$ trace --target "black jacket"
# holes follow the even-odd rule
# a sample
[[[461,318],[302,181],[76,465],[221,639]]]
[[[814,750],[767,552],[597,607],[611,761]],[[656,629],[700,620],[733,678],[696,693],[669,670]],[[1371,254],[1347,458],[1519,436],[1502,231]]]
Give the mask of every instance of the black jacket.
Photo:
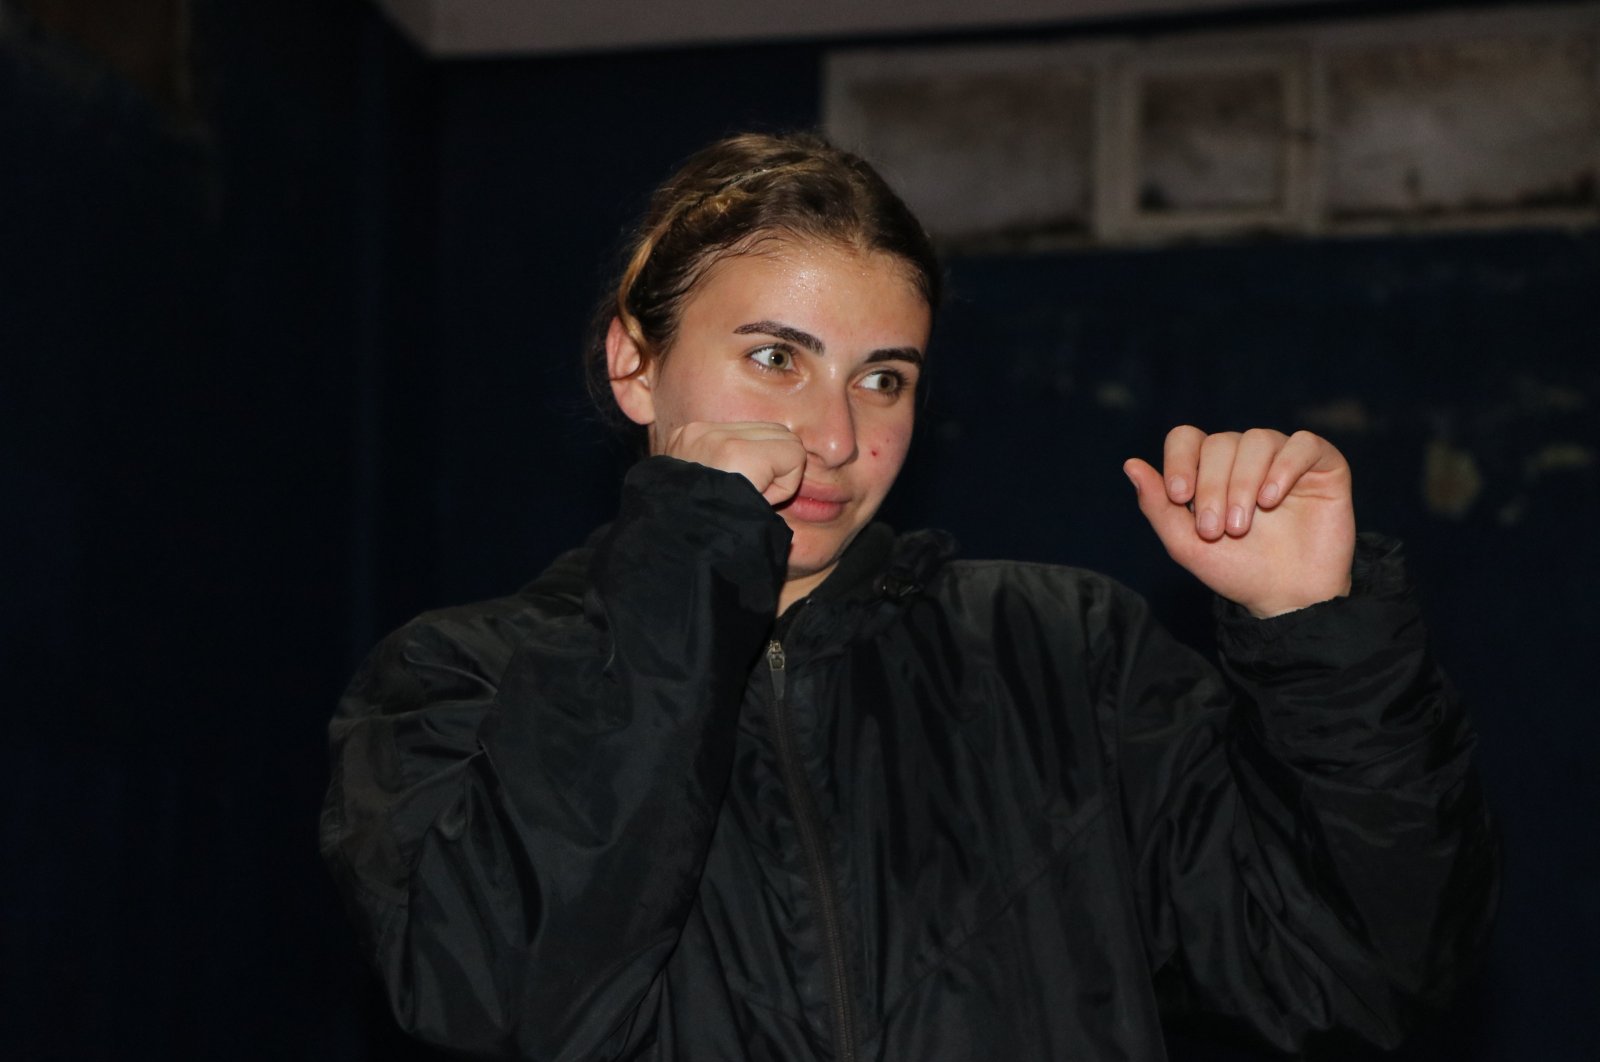
[[[1450,690],[1433,668],[1394,553],[1363,544],[1353,596],[1266,621],[1221,610],[1225,680],[1154,624],[1142,599],[1099,575],[1049,565],[949,561],[942,537],[867,528],[823,587],[773,625],[789,531],[742,478],[658,457],[630,472],[618,520],[515,597],[426,615],[385,640],[358,674],[332,725],[333,769],[321,840],[402,1026],[433,1042],[527,1059],[1163,1059],[1162,1019],[1198,1013],[1290,1051],[1331,1028],[1392,1045],[1415,1007],[1438,1002],[1479,952],[1493,903],[1495,846],[1471,762],[1474,739]]]

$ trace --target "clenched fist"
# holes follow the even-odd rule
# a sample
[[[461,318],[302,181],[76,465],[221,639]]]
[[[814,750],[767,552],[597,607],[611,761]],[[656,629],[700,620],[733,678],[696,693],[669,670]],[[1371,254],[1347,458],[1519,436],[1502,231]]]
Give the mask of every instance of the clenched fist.
[[[805,447],[797,436],[782,424],[762,422],[712,423],[692,422],[672,429],[659,443],[658,453],[675,458],[742,475],[775,507],[793,498],[802,485],[807,459]]]
[[[1180,426],[1167,435],[1161,474],[1143,459],[1130,459],[1122,467],[1137,488],[1140,508],[1172,557],[1215,592],[1262,618],[1280,614],[1349,593],[1355,534],[1350,468],[1341,453],[1326,440],[1305,430],[1290,436],[1268,429],[1208,434],[1193,426]]]

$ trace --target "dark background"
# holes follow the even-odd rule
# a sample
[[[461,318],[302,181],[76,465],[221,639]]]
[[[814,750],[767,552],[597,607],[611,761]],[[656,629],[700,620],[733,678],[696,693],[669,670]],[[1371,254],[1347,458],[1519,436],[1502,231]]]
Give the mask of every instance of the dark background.
[[[610,513],[621,459],[586,408],[575,363],[588,313],[619,237],[653,183],[693,147],[731,130],[815,125],[825,42],[429,65],[358,0],[204,1],[194,4],[192,81],[179,86],[110,73],[87,52],[14,16],[0,42],[0,808],[0,1057],[23,1059],[378,1059],[426,1057],[397,1039],[370,989],[315,848],[327,719],[344,679],[376,638],[420,609],[510,591]],[[1172,627],[1204,643],[1207,601],[1160,554],[1118,469],[1124,455],[1155,456],[1168,425],[1317,424],[1352,457],[1362,524],[1406,538],[1443,659],[1472,702],[1508,852],[1505,899],[1491,962],[1461,1005],[1403,1057],[1538,1060],[1590,1058],[1597,979],[1596,700],[1588,666],[1600,633],[1595,556],[1600,230],[1305,241],[969,258],[951,262],[953,302],[939,324],[918,442],[888,518],[953,529],[969,554],[1056,560],[1109,570],[1150,595]],[[1482,496],[1459,518],[1439,516],[1422,503],[1424,455],[1441,442],[1473,453],[1484,476]]]

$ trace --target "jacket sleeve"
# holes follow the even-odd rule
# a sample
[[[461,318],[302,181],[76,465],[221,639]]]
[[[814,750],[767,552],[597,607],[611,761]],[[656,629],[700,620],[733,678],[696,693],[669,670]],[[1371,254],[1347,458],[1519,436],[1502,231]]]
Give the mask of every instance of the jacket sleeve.
[[[1139,602],[1123,630],[1132,633],[1116,652],[1117,770],[1149,957],[1165,1016],[1233,1026],[1282,1051],[1339,1046],[1350,1037],[1386,1048],[1397,1044],[1419,1014],[1442,1005],[1458,982],[1476,967],[1496,901],[1499,851],[1473,763],[1475,741],[1458,699],[1431,660],[1413,596],[1406,585],[1397,547],[1362,535],[1351,595],[1266,621],[1219,602],[1220,642],[1225,680],[1158,629]]]
[[[617,521],[596,546],[584,608],[540,598],[536,586],[519,598],[424,616],[383,641],[359,671],[331,724],[332,776],[323,814],[321,844],[401,1027],[427,1040],[474,1053],[543,1059],[607,1057],[647,1031],[649,998],[692,904],[729,773],[737,714],[747,674],[773,616],[789,531],[743,478],[664,458],[651,458],[629,472]]]

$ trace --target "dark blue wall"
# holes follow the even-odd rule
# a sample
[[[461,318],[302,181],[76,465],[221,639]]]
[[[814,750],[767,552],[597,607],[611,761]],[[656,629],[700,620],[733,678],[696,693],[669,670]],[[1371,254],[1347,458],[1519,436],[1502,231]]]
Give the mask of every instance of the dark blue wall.
[[[575,355],[609,254],[651,184],[698,144],[731,129],[814,124],[822,49],[817,44],[428,66],[357,0],[199,4],[200,126],[183,127],[57,44],[11,40],[0,47],[0,564],[0,675],[10,763],[0,777],[0,1056],[26,1058],[415,1058],[379,1014],[314,850],[325,719],[354,661],[381,633],[422,608],[510,590],[609,513],[620,455],[603,440],[581,396]],[[895,523],[951,526],[972,553],[1062,560],[1109,570],[1150,594],[1175,628],[1205,641],[1205,599],[1173,571],[1139,521],[1118,465],[1128,453],[1154,454],[1169,423],[1292,425],[1335,398],[1359,402],[1366,420],[1329,433],[1353,457],[1362,522],[1407,537],[1444,658],[1474,702],[1510,852],[1505,912],[1493,962],[1478,992],[1410,1058],[1578,1058],[1585,1003],[1596,997],[1596,844],[1582,816],[1596,805],[1594,703],[1577,663],[1597,637],[1594,465],[1534,471],[1549,446],[1600,447],[1595,418],[1600,236],[1592,230],[978,259],[955,261],[914,459],[890,508]],[[1478,456],[1483,496],[1457,520],[1429,512],[1419,487],[1427,442],[1446,438]]]
[[[352,565],[363,253],[360,153],[373,121],[360,92],[365,48],[384,49],[386,37],[360,4],[308,3],[196,5],[202,121],[167,114],[66,45],[20,33],[0,45],[0,565],[0,671],[6,765],[0,776],[0,1056],[17,1059],[360,1057],[365,1034],[349,1015],[360,986],[314,850],[326,714],[352,653]]]
[[[1156,458],[1166,426],[1186,422],[1233,428],[1259,423],[1291,429],[1339,399],[1362,412],[1323,430],[1353,462],[1359,523],[1404,538],[1441,659],[1474,708],[1489,791],[1502,819],[1508,853],[1504,901],[1492,962],[1482,983],[1411,1057],[1579,1059],[1592,1051],[1588,1014],[1600,991],[1594,897],[1600,884],[1596,839],[1584,823],[1600,797],[1594,764],[1600,726],[1592,684],[1579,665],[1600,638],[1600,557],[1591,545],[1600,522],[1600,299],[1600,232],[1318,242],[957,262],[953,279],[963,297],[941,325],[919,455],[893,504],[909,522],[952,526],[974,554],[1039,557],[1111,571],[1147,594],[1170,625],[1196,644],[1208,641],[1206,594],[1166,559],[1139,517],[1118,465],[1130,453]],[[1445,440],[1474,456],[1483,476],[1481,493],[1465,514],[1445,517],[1424,504],[1426,450]]]

